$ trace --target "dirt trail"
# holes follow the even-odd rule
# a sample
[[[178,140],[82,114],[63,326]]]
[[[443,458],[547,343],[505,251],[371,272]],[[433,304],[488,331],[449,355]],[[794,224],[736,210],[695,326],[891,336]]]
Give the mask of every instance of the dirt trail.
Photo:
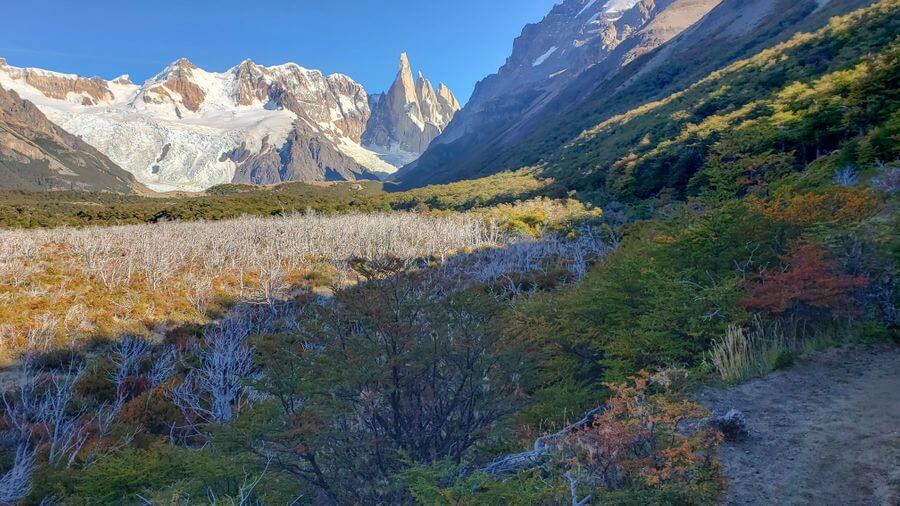
[[[877,348],[830,350],[801,360],[789,370],[774,373],[764,378],[724,390],[707,388],[696,394],[696,400],[718,414],[732,407],[744,411],[752,436],[743,442],[722,444],[720,457],[729,481],[726,504],[900,505],[900,347]]]

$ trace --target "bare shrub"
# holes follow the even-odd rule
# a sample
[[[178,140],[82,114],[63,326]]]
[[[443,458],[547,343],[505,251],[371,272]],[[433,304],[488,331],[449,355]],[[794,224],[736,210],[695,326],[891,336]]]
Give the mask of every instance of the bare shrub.
[[[124,321],[156,319],[159,312],[187,306],[199,314],[209,306],[216,286],[241,298],[249,297],[274,309],[276,301],[288,295],[288,278],[298,270],[314,271],[328,264],[328,274],[350,279],[351,271],[335,273],[352,258],[404,258],[446,257],[462,250],[495,247],[508,239],[478,216],[459,214],[439,217],[405,213],[323,216],[310,213],[268,218],[252,217],[216,222],[186,222],[76,229],[66,227],[49,230],[0,230],[0,300],[53,300],[55,313],[37,318],[33,313],[28,328],[21,324],[13,329],[29,349],[41,350],[53,345],[56,338],[66,336],[72,341],[89,333],[105,316]],[[67,281],[48,280],[37,275],[49,268],[65,273]],[[96,287],[111,292],[99,302],[83,302],[84,294],[96,294]],[[69,300],[73,309],[70,314],[60,300]],[[63,294],[66,285],[82,285]],[[80,289],[87,284],[91,290]]]
[[[30,493],[32,486],[31,479],[34,468],[34,463],[35,451],[28,443],[20,443],[17,449],[12,466],[0,479],[0,504],[16,504],[22,499]]]
[[[231,317],[208,329],[205,335],[205,342],[199,353],[200,367],[190,370],[182,383],[172,393],[173,402],[177,405],[191,425],[207,423],[218,423],[228,421],[255,397],[255,391],[244,382],[253,376],[254,369],[253,358],[254,348],[244,343],[251,330],[250,322],[245,318]]]
[[[45,313],[37,318],[34,325],[27,333],[25,343],[25,348],[27,353],[41,353],[50,351],[54,346],[53,341],[56,335],[59,324],[59,319],[50,313]]]
[[[84,408],[71,409],[72,387],[83,371],[83,364],[72,363],[64,373],[48,373],[34,367],[26,360],[19,378],[17,395],[11,398],[4,392],[3,397],[7,419],[17,433],[21,443],[34,443],[47,448],[47,457],[50,464],[56,466],[71,466],[78,453],[84,446],[88,438],[87,421],[83,416],[85,412]]]

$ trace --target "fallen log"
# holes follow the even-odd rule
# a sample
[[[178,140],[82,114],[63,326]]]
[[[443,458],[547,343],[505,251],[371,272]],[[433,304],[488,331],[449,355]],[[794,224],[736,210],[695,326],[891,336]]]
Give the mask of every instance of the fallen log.
[[[598,415],[606,411],[607,405],[603,404],[586,413],[582,419],[567,426],[557,432],[537,438],[532,449],[524,452],[498,457],[482,468],[478,469],[479,472],[484,472],[493,477],[508,474],[513,474],[521,470],[538,466],[541,462],[551,451],[559,446],[560,440],[573,433],[591,426]]]
[[[477,471],[486,473],[493,477],[509,474],[513,474],[522,470],[539,466],[547,455],[560,446],[560,441],[564,439],[569,435],[592,426],[595,418],[608,408],[605,403],[585,413],[583,418],[565,427],[560,431],[537,438],[531,450],[499,457]],[[749,431],[745,416],[739,410],[731,409],[723,415],[694,420],[679,428],[683,432],[694,432],[706,428],[714,428],[722,432],[727,441],[738,441],[748,437]]]

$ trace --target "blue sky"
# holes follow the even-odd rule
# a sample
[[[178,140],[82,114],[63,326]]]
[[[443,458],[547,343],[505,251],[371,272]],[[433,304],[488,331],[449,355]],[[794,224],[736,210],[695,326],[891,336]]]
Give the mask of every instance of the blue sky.
[[[477,81],[496,70],[511,52],[512,42],[526,23],[539,21],[557,0],[193,0],[140,2],[99,0],[63,0],[33,1],[5,3],[0,38],[0,55],[16,66],[30,66],[107,78],[129,73],[135,82],[142,82],[182,55],[209,71],[223,71],[248,57],[265,66],[292,61],[306,67],[348,74],[373,92],[385,89],[394,77],[400,51],[408,51],[414,71],[421,70],[435,83],[445,81],[464,102]]]

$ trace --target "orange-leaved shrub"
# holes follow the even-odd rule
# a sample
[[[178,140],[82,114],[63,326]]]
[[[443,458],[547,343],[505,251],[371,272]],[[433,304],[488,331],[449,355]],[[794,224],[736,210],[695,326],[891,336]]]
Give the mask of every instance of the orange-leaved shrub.
[[[840,274],[834,262],[826,257],[826,253],[819,247],[813,244],[801,243],[793,248],[785,258],[786,269],[766,271],[762,272],[757,280],[749,282],[747,286],[747,295],[741,303],[748,310],[764,311],[776,315],[785,315],[790,312],[819,310],[834,313],[853,313],[858,309],[852,297],[854,293],[867,285],[869,281],[867,277]]]
[[[686,480],[695,472],[715,466],[714,453],[721,436],[716,430],[704,429],[690,433],[678,431],[680,422],[704,418],[708,414],[698,405],[677,396],[662,392],[651,392],[654,377],[642,370],[639,375],[624,383],[606,383],[611,395],[607,403],[608,409],[594,418],[590,425],[574,432],[568,437],[568,447],[572,452],[567,461],[579,477],[595,487],[610,489],[639,486],[665,487],[670,483]]]
[[[796,194],[784,199],[764,200],[753,198],[748,199],[750,206],[768,218],[777,221],[803,227],[821,223],[848,223],[857,222],[872,216],[878,211],[880,204],[878,197],[869,189],[836,188],[824,193],[812,193]]]

